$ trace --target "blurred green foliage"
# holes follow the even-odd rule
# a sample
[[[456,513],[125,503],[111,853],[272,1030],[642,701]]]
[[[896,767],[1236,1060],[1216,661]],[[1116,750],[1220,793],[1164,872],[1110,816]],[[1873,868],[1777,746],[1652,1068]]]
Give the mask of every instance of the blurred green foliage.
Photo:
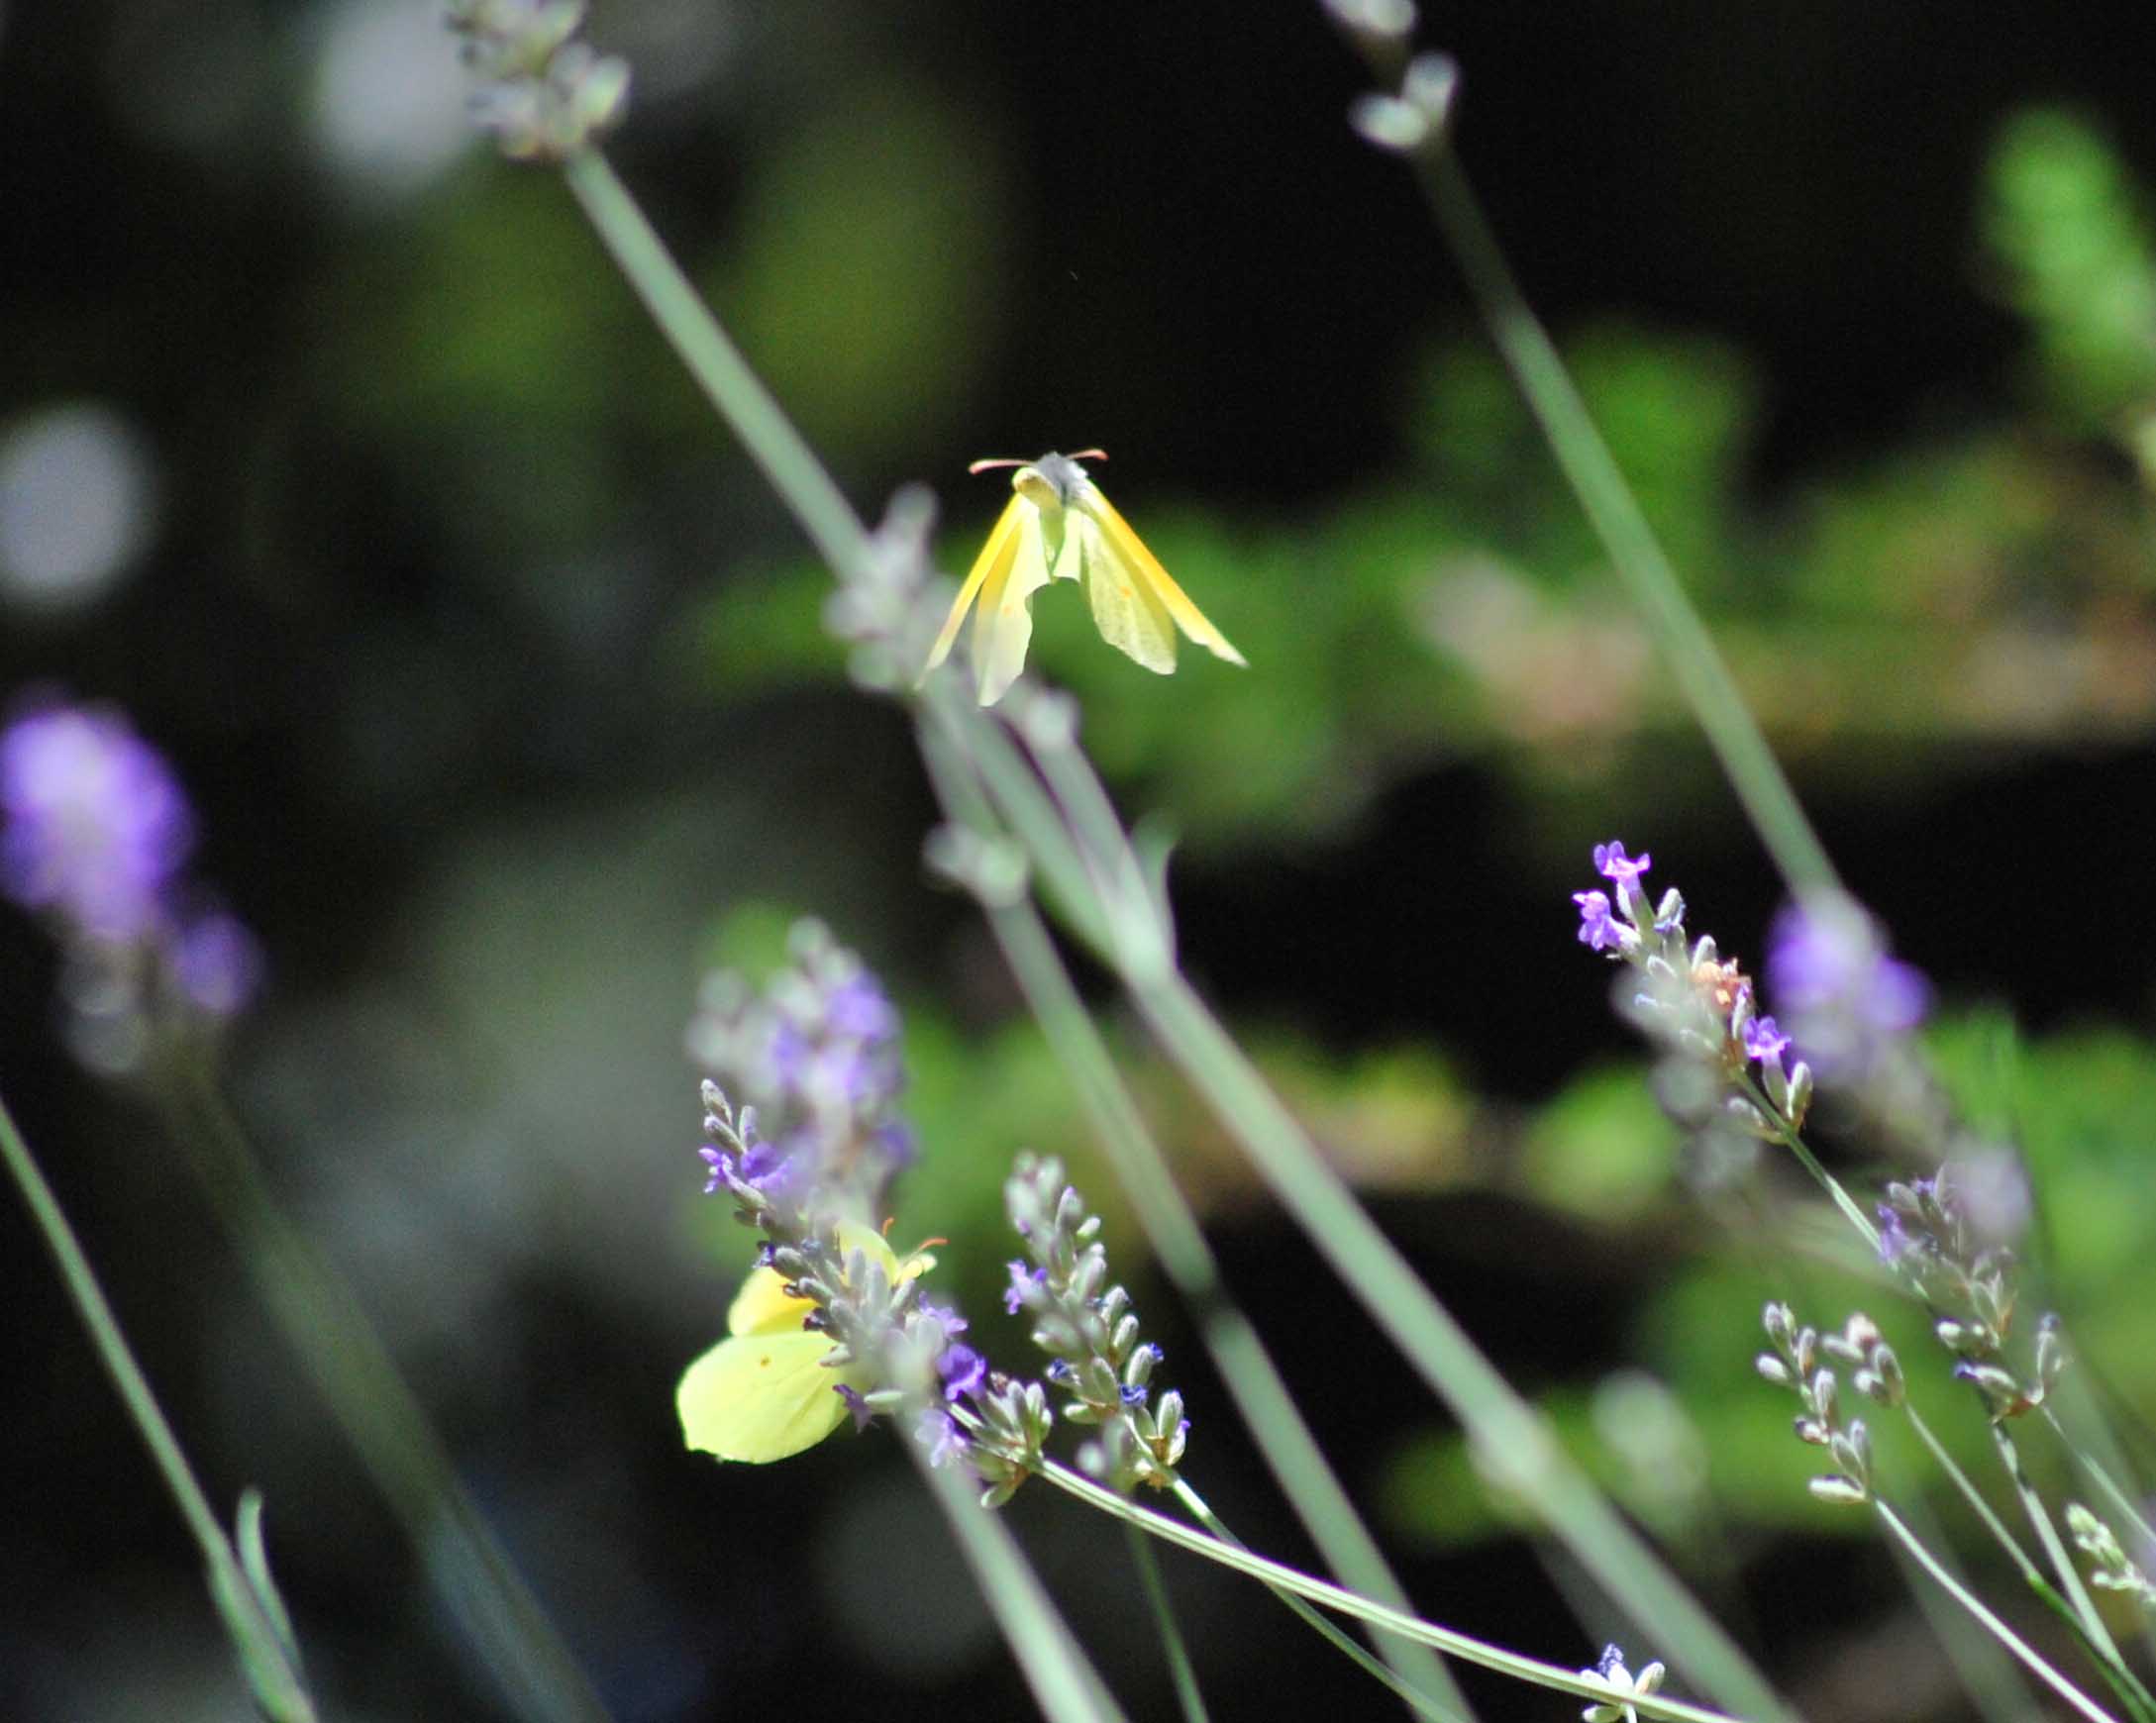
[[[2037,385],[2069,422],[2094,431],[2130,412],[2145,416],[2156,384],[2156,256],[2143,196],[2105,138],[2093,126],[2065,112],[2042,110],[2021,114],[2003,129],[1993,156],[1984,219],[1985,238],[2006,276],[2004,294],[2033,327]]]
[[[760,155],[724,253],[699,270],[703,289],[813,443],[844,466],[866,457],[887,458],[946,435],[990,354],[1000,306],[986,284],[1003,276],[1004,194],[993,155],[979,149],[963,116],[922,86],[883,80],[827,95],[817,116]]]

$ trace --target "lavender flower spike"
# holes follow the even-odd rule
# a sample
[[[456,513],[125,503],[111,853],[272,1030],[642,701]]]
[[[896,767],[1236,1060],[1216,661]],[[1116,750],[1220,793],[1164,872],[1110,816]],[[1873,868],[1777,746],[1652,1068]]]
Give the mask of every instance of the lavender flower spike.
[[[1846,900],[1787,909],[1777,921],[1770,942],[1767,968],[1775,999],[1803,1053],[1823,1073],[1852,1078],[1876,1064],[1882,1051],[1913,1031],[1928,1009],[1929,989],[1919,970],[1887,957],[1878,928],[1859,906]]]
[[[206,904],[184,876],[195,834],[194,818],[167,762],[113,708],[73,705],[49,697],[26,705],[0,734],[0,893],[47,918],[69,948],[76,1015],[70,1026],[79,1054],[106,1069],[136,1064],[156,1033],[195,1018],[228,1018],[244,1006],[259,980],[259,951],[246,928],[228,913]]]
[[[904,1417],[938,1466],[964,1462],[991,1506],[1006,1500],[1041,1465],[1041,1445],[1053,1420],[1042,1388],[991,1372],[983,1356],[961,1340],[970,1324],[954,1307],[927,1299],[918,1284],[935,1261],[924,1249],[900,1257],[883,1236],[889,1183],[913,1154],[912,1135],[896,1108],[903,1083],[898,1014],[873,973],[818,923],[803,922],[791,934],[788,963],[760,989],[734,971],[710,977],[688,1036],[690,1048],[753,1104],[740,1104],[714,1079],[702,1083],[705,1191],[731,1198],[736,1219],[763,1234],[757,1263],[727,1312],[727,1335],[688,1366],[676,1387],[675,1404],[686,1445],[729,1461],[764,1465],[802,1452],[851,1421],[857,1431],[878,1417]]]
[[[1730,1126],[1769,1140],[1801,1125],[1811,1096],[1812,1074],[1803,1062],[1786,1069],[1782,1059],[1792,1044],[1774,1018],[1756,1015],[1754,982],[1733,957],[1724,956],[1710,935],[1694,940],[1686,931],[1684,896],[1673,888],[1652,904],[1641,881],[1652,858],[1631,858],[1615,840],[1593,847],[1594,867],[1615,887],[1615,901],[1599,889],[1573,893],[1581,913],[1578,940],[1626,966],[1617,992],[1619,1007],[1662,1051],[1659,1084],[1665,1106],[1693,1124]],[[1757,1062],[1756,1083],[1747,1066]]]
[[[123,717],[110,709],[51,705],[31,710],[0,733],[0,804],[7,821],[0,843],[0,890],[26,907],[51,913],[89,939],[126,944],[158,934],[166,920],[165,900],[194,843],[193,821],[184,797],[161,756],[133,733]]]

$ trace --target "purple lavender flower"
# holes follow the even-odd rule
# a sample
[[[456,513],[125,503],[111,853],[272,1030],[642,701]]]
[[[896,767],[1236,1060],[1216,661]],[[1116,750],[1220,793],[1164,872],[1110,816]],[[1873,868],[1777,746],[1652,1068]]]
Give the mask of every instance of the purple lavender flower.
[[[2019,1157],[2009,1149],[2002,1147],[1970,1153],[1953,1166],[1955,1191],[1976,1237],[1985,1242],[2009,1244],[2019,1239],[2029,1226],[2034,1208],[2027,1172]]]
[[[26,708],[0,735],[0,892],[51,919],[68,943],[70,958],[90,983],[74,987],[72,1031],[78,1055],[107,1069],[129,1068],[152,1039],[159,1010],[214,1019],[232,1016],[252,997],[262,969],[259,949],[241,922],[191,889],[182,872],[194,841],[194,818],[164,759],[110,708],[69,705],[50,698]]]
[[[1007,1265],[1010,1281],[1002,1296],[1006,1311],[1014,1316],[1023,1307],[1041,1296],[1046,1278],[1046,1267],[1032,1267],[1022,1260],[1013,1260]]]
[[[1577,938],[1596,951],[1620,950],[1622,945],[1622,930],[1612,919],[1610,899],[1602,891],[1593,890],[1573,893],[1574,900],[1581,910],[1582,919]]]
[[[746,1130],[720,1138],[734,1145],[723,1150],[706,1143],[697,1150],[708,1170],[703,1193],[709,1195],[725,1187],[744,1200],[754,1200],[753,1192],[776,1204],[788,1201],[799,1170],[799,1158],[786,1147],[755,1136],[753,1122]],[[713,1130],[721,1122],[706,1118],[706,1131]]]
[[[921,1413],[915,1434],[929,1450],[929,1461],[932,1466],[941,1467],[963,1458],[967,1449],[966,1434],[950,1414],[940,1409],[930,1409]]]
[[[812,1048],[810,1042],[793,1022],[781,1019],[771,1027],[768,1052],[770,1071],[780,1085],[796,1087],[801,1085]]]
[[[1876,1210],[1879,1226],[1879,1254],[1883,1265],[1893,1267],[1923,1250],[1922,1241],[1907,1228],[1900,1213],[1888,1204],[1879,1204]]]
[[[835,1034],[876,1046],[894,1039],[900,1029],[897,1014],[873,976],[862,970],[833,990],[825,1006],[827,1027]]]
[[[89,939],[122,945],[157,936],[167,925],[166,898],[193,844],[192,815],[163,759],[111,710],[51,704],[31,710],[0,733],[0,809],[7,821],[0,842],[0,889],[26,907],[53,912]]]
[[[1621,957],[1635,951],[1654,918],[1639,877],[1651,866],[1651,858],[1644,855],[1635,861],[1627,857],[1622,842],[1614,841],[1594,846],[1592,856],[1595,868],[1615,885],[1615,905],[1607,894],[1597,890],[1572,894],[1583,915],[1577,938],[1594,950]]]
[[[977,1394],[986,1374],[986,1361],[975,1349],[960,1343],[954,1343],[947,1347],[937,1360],[937,1368],[944,1381],[944,1398],[953,1401]]]
[[[1807,1062],[1843,1077],[1869,1066],[1882,1047],[1909,1034],[1928,1009],[1929,988],[1919,971],[1887,956],[1872,920],[1854,904],[1840,903],[1815,911],[1793,906],[1780,916],[1771,935],[1767,968],[1773,994]]]
[[[1765,1063],[1779,1062],[1781,1054],[1790,1046],[1790,1038],[1781,1032],[1774,1017],[1747,1018],[1743,1031],[1743,1045],[1747,1058]]]
[[[912,1166],[919,1158],[918,1140],[913,1128],[903,1119],[891,1118],[874,1129],[873,1136],[874,1147],[883,1161],[894,1172]]]
[[[1627,858],[1622,841],[1613,841],[1593,847],[1592,858],[1596,870],[1618,885],[1620,890],[1628,886],[1636,886],[1639,878],[1651,865],[1651,857],[1644,854],[1635,861]]]
[[[244,924],[227,912],[213,910],[198,914],[179,928],[171,953],[171,972],[185,995],[199,1008],[215,1017],[234,1015],[253,994],[260,980],[262,962],[259,946]]]
[[[731,971],[710,978],[689,1033],[691,1053],[762,1116],[766,1137],[783,1149],[790,1199],[820,1189],[833,1212],[866,1224],[879,1219],[888,1179],[917,1157],[912,1136],[895,1109],[905,1081],[898,1044],[899,1017],[873,976],[818,924],[804,921],[792,931],[789,963],[759,990]],[[744,1164],[733,1170],[776,1196],[762,1170]]]

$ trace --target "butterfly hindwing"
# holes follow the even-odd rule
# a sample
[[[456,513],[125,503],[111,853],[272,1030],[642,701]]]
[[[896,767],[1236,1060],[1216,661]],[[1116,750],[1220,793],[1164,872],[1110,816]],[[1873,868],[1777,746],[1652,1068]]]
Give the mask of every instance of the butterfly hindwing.
[[[980,593],[973,644],[978,702],[984,707],[995,703],[1022,670],[1033,628],[1032,595],[1051,580],[1038,509],[1015,497],[1012,507],[1018,510],[1014,544],[1009,557],[991,571]]]
[[[1080,546],[1083,582],[1095,624],[1103,639],[1144,667],[1165,675],[1177,667],[1174,622],[1144,574],[1103,531],[1099,517],[1089,508],[1074,511],[1073,534]]]
[[[922,670],[921,681],[946,659],[965,618],[991,575],[1006,570],[1017,553],[1019,536],[1024,516],[1032,511],[1023,499],[1014,494],[998,519],[959,594]]]
[[[829,1335],[796,1331],[735,1335],[707,1352],[690,1366],[677,1386],[676,1405],[687,1446],[733,1461],[764,1465],[799,1453],[827,1438],[848,1416],[847,1402],[836,1390],[842,1376],[823,1363],[833,1348]]]
[[[1241,665],[1247,662],[1240,654],[1195,606],[1105,496],[1093,488],[1082,505],[1121,563],[1126,565],[1185,635],[1225,660]]]

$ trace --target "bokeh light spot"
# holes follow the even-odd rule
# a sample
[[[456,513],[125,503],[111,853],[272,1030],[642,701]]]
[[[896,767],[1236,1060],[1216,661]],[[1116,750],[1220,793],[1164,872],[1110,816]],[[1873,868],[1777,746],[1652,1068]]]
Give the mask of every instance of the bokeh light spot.
[[[350,0],[326,13],[319,42],[310,121],[318,155],[357,194],[388,200],[409,196],[424,188],[462,153],[471,139],[465,72],[446,40],[438,9],[395,0]]]
[[[112,408],[95,402],[74,402],[48,408],[19,421],[0,436],[0,602],[42,609],[70,609],[93,603],[125,572],[151,534],[157,486],[153,460],[144,439]]]

